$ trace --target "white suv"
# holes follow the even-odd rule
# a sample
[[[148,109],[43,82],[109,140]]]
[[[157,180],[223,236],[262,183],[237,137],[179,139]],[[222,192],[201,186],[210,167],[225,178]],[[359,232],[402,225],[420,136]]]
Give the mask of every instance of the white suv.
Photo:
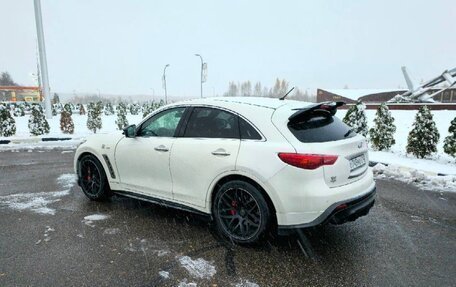
[[[79,146],[75,155],[75,167],[82,190],[91,200],[103,200],[114,193],[162,204],[211,216],[221,234],[237,243],[251,243],[261,238],[269,228],[277,228],[280,234],[299,228],[311,227],[329,222],[338,224],[353,220],[367,213],[374,203],[375,184],[371,170],[368,166],[367,143],[363,137],[355,133],[334,115],[340,103],[323,103],[317,104],[267,98],[226,98],[193,100],[168,105],[156,111],[137,125],[128,126],[122,134],[100,134],[89,137],[86,142]]]

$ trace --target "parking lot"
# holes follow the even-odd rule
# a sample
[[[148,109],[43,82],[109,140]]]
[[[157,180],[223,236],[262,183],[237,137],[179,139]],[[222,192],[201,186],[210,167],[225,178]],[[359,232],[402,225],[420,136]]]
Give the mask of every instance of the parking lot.
[[[218,238],[209,222],[195,215],[132,199],[115,196],[108,202],[101,203],[89,201],[74,182],[73,165],[73,150],[51,149],[39,150],[0,151],[0,286],[197,286],[252,286],[453,286],[456,281],[456,193],[442,193],[438,191],[424,191],[401,182],[386,180],[377,180],[377,201],[369,215],[354,222],[339,226],[328,226],[305,231],[316,258],[306,258],[298,245],[296,236],[281,237],[271,236],[264,244],[248,247],[235,246]]]

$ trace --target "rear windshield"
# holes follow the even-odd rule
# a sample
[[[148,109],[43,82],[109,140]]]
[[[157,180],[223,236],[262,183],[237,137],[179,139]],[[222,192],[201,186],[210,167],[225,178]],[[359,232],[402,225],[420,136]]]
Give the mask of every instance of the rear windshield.
[[[308,143],[313,142],[324,142],[341,140],[348,138],[353,137],[357,134],[351,130],[351,128],[336,117],[332,116],[315,116],[303,122],[295,123],[288,123],[288,128],[292,133],[299,141]]]

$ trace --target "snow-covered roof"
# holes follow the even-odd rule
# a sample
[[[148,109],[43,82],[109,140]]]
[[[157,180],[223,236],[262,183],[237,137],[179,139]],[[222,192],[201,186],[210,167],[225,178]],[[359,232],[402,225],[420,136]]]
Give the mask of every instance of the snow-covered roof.
[[[353,100],[357,100],[362,97],[368,95],[381,93],[394,92],[402,92],[407,90],[401,89],[320,89],[322,90]]]

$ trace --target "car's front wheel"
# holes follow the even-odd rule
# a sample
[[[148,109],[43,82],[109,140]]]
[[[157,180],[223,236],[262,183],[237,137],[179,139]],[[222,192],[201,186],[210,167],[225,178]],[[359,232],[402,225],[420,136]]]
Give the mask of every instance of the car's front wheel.
[[[253,243],[262,238],[269,225],[270,219],[270,211],[266,201],[258,188],[247,182],[239,180],[234,180],[223,184],[218,190],[213,201],[213,214],[217,229],[220,234],[236,243],[247,244]]]
[[[89,199],[99,201],[104,200],[111,195],[111,191],[108,184],[106,175],[102,166],[102,165],[96,157],[92,155],[85,155],[80,159],[78,167],[78,175],[81,188],[85,194]]]

